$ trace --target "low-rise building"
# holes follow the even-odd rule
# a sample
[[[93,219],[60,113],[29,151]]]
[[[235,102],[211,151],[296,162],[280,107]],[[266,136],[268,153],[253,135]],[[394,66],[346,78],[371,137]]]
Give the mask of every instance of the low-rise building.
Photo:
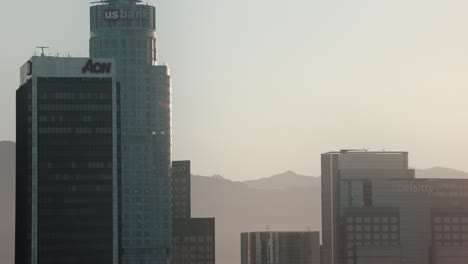
[[[320,243],[319,232],[250,232],[241,234],[241,264],[320,264]]]

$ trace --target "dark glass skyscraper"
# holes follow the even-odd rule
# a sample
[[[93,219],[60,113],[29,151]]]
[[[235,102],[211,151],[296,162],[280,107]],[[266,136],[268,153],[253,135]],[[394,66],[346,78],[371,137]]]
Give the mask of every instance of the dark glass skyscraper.
[[[123,236],[122,253],[123,264],[154,264],[165,263],[170,260],[171,244],[171,193],[170,178],[171,156],[171,86],[168,68],[157,64],[156,56],[155,19],[155,10],[153,6],[139,4],[140,1],[115,0],[98,3],[90,8],[91,21],[90,56],[94,58],[107,57],[115,58],[117,65],[117,79],[121,85],[121,128],[122,158],[122,224]]]
[[[119,96],[117,84],[115,80],[114,61],[109,59],[92,60],[84,58],[68,58],[34,57],[21,68],[21,84],[16,96],[17,101],[16,136],[17,143],[16,160],[16,241],[15,264],[65,264],[118,264],[120,236],[118,226],[119,222],[118,193],[119,184],[118,111]]]

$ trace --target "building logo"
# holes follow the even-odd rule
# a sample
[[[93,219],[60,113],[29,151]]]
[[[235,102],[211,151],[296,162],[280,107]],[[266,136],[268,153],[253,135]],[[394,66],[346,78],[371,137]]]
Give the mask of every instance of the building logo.
[[[94,64],[92,59],[89,59],[86,64],[82,69],[82,73],[87,73],[89,72],[95,74],[108,74],[110,73],[112,64],[110,63],[98,63],[100,62],[95,63]]]
[[[108,9],[104,11],[104,16],[105,20],[112,22],[122,19],[132,19],[130,20],[137,19],[141,19],[146,20],[150,19],[150,15],[148,11],[142,10],[140,11],[134,10],[114,9]]]
[[[173,173],[182,173],[187,171],[187,167],[185,166],[181,166],[177,167],[173,167],[172,170]]]
[[[400,193],[433,193],[434,191],[434,187],[430,185],[424,184],[398,184],[397,187],[397,191]]]
[[[108,9],[110,10],[105,10],[104,13],[105,19],[109,21],[117,21],[120,17],[120,10],[116,9]]]

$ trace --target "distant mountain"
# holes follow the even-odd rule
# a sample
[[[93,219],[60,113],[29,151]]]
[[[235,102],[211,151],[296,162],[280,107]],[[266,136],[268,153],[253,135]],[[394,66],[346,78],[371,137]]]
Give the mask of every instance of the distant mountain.
[[[249,188],[264,189],[268,189],[272,190],[277,189],[283,189],[299,187],[320,187],[321,182],[319,177],[306,176],[298,174],[292,171],[288,171],[283,173],[272,176],[267,178],[263,178],[256,180],[243,181],[242,183],[246,184]],[[468,172],[442,167],[435,167],[427,169],[416,169],[416,178],[436,178],[449,179],[453,178],[460,179],[468,179]],[[218,175],[213,177],[224,179],[224,178]]]
[[[420,170],[420,169],[416,170],[416,177],[419,178],[437,178],[448,179],[452,178],[459,179],[468,179],[468,173],[463,171],[448,168],[440,167],[435,167],[428,169],[424,170]]]
[[[321,227],[320,204],[320,188],[311,186],[297,187],[302,186],[302,182],[291,184],[292,188],[274,189],[263,189],[251,188],[244,182],[234,182],[218,176],[210,177],[192,176],[192,217],[216,217],[216,253],[217,263],[230,264],[240,264],[240,232],[263,231],[267,229],[282,231],[304,231],[308,229],[320,231]]]
[[[315,177],[300,175],[292,171],[288,171],[281,174],[275,175],[268,178],[264,178],[256,180],[244,181],[243,183],[252,188],[261,189],[283,189],[299,187],[320,187],[320,177]]]

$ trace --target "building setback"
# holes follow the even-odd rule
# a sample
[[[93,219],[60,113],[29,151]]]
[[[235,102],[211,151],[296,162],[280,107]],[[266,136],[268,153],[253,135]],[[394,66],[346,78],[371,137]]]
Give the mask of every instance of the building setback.
[[[320,264],[320,241],[319,232],[250,232],[241,234],[241,264],[282,264],[286,263],[291,264]]]
[[[215,264],[215,218],[191,218],[191,172],[190,161],[172,161],[172,212],[173,217],[172,228],[173,264]]]
[[[90,56],[94,58],[109,57],[115,58],[117,65],[117,79],[121,85],[121,133],[122,155],[122,264],[165,264],[170,261],[171,251],[171,193],[170,178],[171,156],[171,83],[167,65],[157,65],[155,29],[155,7],[145,4],[138,4],[142,1],[112,0],[95,3],[90,9],[90,18],[91,36],[89,41]]]
[[[120,237],[118,228],[119,222],[118,190],[119,186],[119,124],[118,119],[119,97],[117,84],[115,78],[115,61],[110,59],[33,57],[21,69],[21,82],[16,94],[16,239],[15,264],[35,264],[39,263],[56,264],[93,264],[118,263]]]
[[[449,264],[468,263],[468,207],[465,202],[468,197],[468,181],[448,179],[415,179],[413,170],[408,169],[408,154],[404,152],[382,152],[342,151],[322,154],[322,202],[324,233],[323,244],[324,264],[369,264],[373,263],[392,264]]]

